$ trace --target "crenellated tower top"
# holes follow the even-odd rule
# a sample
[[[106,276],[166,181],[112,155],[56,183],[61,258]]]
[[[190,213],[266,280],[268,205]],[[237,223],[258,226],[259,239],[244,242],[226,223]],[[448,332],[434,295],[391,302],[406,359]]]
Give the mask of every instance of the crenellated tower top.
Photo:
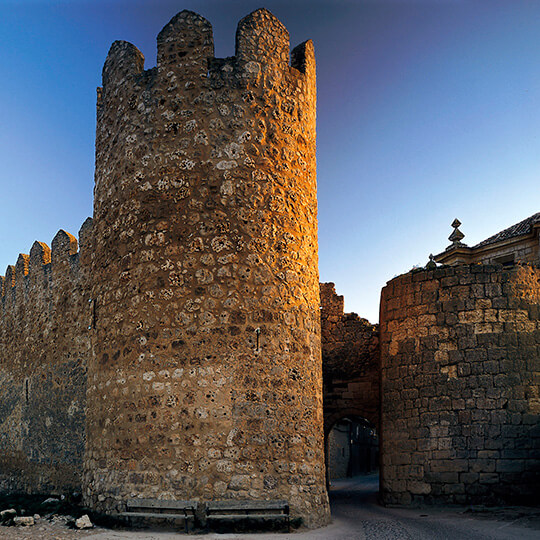
[[[50,284],[61,275],[65,274],[68,267],[77,274],[79,266],[79,242],[74,236],[64,230],[60,230],[53,239],[50,248],[45,242],[35,241],[31,248],[29,254],[20,253],[15,265],[8,265],[4,276],[0,276],[0,303],[4,310],[16,307],[28,309],[26,305],[29,285],[36,284],[37,288],[45,290],[50,288]],[[92,219],[88,218],[79,231],[80,244],[85,258],[89,260],[90,256],[92,237]]]
[[[310,40],[301,44],[289,54],[289,34],[281,22],[266,9],[261,8],[243,18],[238,25],[236,35],[235,56],[227,59],[214,59],[214,46],[212,26],[206,19],[196,13],[186,10],[179,13],[162,29],[157,38],[157,67],[144,71],[144,56],[135,45],[125,41],[115,41],[110,48],[103,70],[103,88],[112,90],[131,81],[140,84],[144,81],[147,85],[157,77],[162,80],[187,81],[193,84],[197,80],[215,78],[219,70],[231,80],[238,82],[280,69],[284,75],[290,73],[292,67],[295,71],[314,77],[315,71],[313,44]],[[167,88],[172,92],[178,87],[173,85]]]

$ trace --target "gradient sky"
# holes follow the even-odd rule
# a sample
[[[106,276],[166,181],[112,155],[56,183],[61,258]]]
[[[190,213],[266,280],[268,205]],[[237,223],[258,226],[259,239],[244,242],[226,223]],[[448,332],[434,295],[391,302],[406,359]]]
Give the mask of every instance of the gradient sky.
[[[155,65],[155,36],[173,15],[185,8],[198,12],[213,23],[217,57],[234,55],[234,35],[237,21],[258,7],[269,8],[289,29],[292,47],[309,38],[314,39],[318,69],[318,166],[320,267],[321,281],[335,281],[338,292],[345,295],[345,309],[377,322],[380,289],[391,278],[427,262],[429,254],[441,252],[449,243],[450,224],[456,216],[460,219],[469,246],[540,210],[540,139],[540,1],[510,0],[360,0],[306,1],[146,0],[0,0],[0,54],[2,81],[0,85],[0,273],[16,260],[19,252],[28,253],[35,239],[49,244],[60,227],[76,235],[85,218],[92,214],[96,86],[101,85],[101,70],[110,44],[116,39],[131,41],[145,54],[147,69]]]

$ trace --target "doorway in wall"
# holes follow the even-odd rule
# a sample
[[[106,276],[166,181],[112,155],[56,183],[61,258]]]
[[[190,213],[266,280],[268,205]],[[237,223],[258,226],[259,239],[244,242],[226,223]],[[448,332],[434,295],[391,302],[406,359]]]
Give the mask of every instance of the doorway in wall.
[[[330,484],[336,480],[374,473],[378,471],[378,461],[379,445],[378,436],[374,425],[364,418],[355,416],[346,416],[335,422],[328,434],[327,443],[327,471]]]

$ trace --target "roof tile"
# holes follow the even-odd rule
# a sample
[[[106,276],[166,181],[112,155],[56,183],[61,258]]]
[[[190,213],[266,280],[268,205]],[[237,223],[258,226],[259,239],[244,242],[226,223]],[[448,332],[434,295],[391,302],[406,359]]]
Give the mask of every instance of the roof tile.
[[[528,234],[532,231],[533,224],[540,223],[540,211],[522,221],[484,240],[473,247],[472,249],[492,244],[497,242]]]

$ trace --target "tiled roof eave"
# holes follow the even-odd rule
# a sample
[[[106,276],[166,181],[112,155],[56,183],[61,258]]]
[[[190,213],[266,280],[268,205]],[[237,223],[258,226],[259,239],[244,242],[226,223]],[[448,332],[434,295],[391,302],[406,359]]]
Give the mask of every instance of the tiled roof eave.
[[[475,254],[480,254],[490,252],[488,251],[498,250],[504,247],[510,246],[521,243],[527,240],[533,240],[537,236],[538,232],[533,230],[529,232],[524,234],[518,235],[492,242],[488,244],[478,244],[470,249],[474,250]]]
[[[540,227],[540,212],[539,212],[518,223],[513,225],[486,239],[472,247],[472,249],[477,250],[494,244],[501,245],[501,243],[512,239],[525,237],[531,235],[536,235],[535,231],[538,231]]]

